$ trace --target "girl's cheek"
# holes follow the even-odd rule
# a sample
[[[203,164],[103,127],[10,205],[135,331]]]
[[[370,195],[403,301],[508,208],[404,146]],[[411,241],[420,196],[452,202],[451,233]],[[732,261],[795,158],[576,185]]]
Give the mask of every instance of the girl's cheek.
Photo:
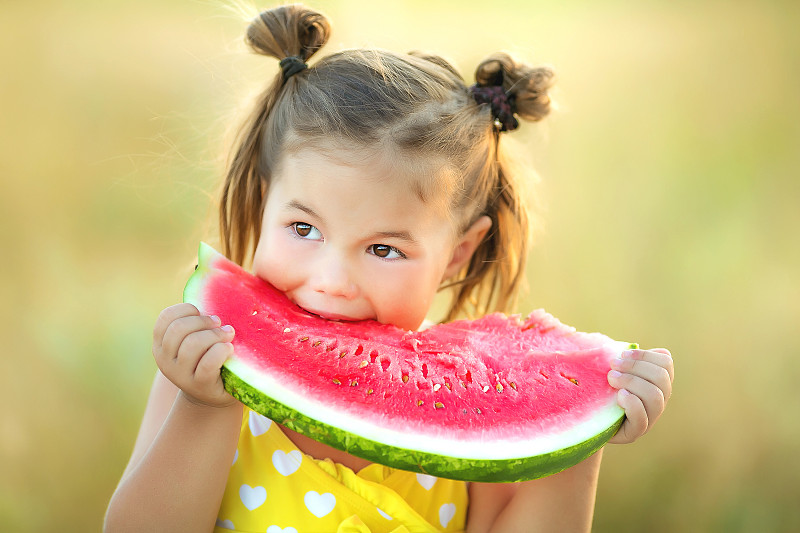
[[[273,231],[267,238],[263,239],[253,265],[255,275],[269,282],[281,290],[286,290],[284,279],[293,273],[297,273],[302,261],[299,254],[297,243],[283,232]]]
[[[382,309],[388,321],[404,328],[412,330],[418,328],[429,311],[438,285],[425,279],[425,273],[410,264],[408,268],[393,271],[391,278],[387,274],[382,278],[376,276],[372,279],[384,281],[381,287],[373,287],[374,300]]]

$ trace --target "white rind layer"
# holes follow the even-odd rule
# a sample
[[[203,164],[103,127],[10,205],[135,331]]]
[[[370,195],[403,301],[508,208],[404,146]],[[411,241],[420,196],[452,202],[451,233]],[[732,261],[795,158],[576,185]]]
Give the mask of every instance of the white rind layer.
[[[279,379],[256,369],[235,358],[227,361],[224,366],[255,389],[263,391],[272,399],[293,409],[305,416],[363,438],[401,448],[454,458],[498,460],[525,458],[555,452],[593,438],[618,422],[624,411],[617,405],[616,396],[611,396],[605,405],[593,411],[591,417],[557,433],[532,435],[528,438],[502,439],[468,438],[447,438],[411,432],[406,428],[380,426],[367,419],[361,418],[311,398],[301,390],[287,386]],[[620,353],[630,346],[626,342],[616,342],[616,347]]]

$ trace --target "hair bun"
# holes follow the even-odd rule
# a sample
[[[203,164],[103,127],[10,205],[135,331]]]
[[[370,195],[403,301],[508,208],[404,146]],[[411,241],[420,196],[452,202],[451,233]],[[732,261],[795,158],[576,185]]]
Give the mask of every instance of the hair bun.
[[[478,65],[475,75],[476,81],[479,86],[501,86],[508,95],[514,97],[516,114],[525,120],[536,121],[541,120],[550,112],[551,102],[548,92],[555,82],[555,75],[553,70],[547,66],[532,67],[516,61],[507,53],[499,52],[490,56]]]
[[[330,23],[325,16],[300,4],[292,4],[278,7],[261,12],[250,24],[246,33],[246,41],[256,53],[265,55],[280,59],[296,55],[306,61],[327,42],[330,35]]]

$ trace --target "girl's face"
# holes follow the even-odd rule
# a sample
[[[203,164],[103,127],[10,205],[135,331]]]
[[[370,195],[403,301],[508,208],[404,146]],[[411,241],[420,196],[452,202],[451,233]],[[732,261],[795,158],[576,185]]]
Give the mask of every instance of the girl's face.
[[[366,161],[361,153],[353,152],[353,157],[339,151],[335,159],[315,149],[305,148],[283,158],[279,169],[273,176],[264,211],[261,233],[253,261],[253,273],[272,284],[305,310],[329,319],[348,320],[372,319],[410,330],[416,330],[425,318],[441,281],[455,274],[463,263],[461,240],[446,214],[422,202],[403,178],[389,175],[379,165]],[[359,161],[352,165],[342,161]]]

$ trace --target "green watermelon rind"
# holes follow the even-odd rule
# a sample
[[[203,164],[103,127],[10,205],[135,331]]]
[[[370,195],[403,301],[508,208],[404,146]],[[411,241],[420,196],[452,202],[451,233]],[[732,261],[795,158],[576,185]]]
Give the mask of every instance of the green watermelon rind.
[[[366,438],[312,418],[271,398],[257,388],[251,385],[230,369],[227,363],[222,369],[222,377],[225,389],[234,397],[249,408],[296,432],[306,435],[320,442],[362,458],[401,469],[451,479],[481,482],[510,482],[532,480],[555,474],[579,463],[599,450],[618,430],[625,418],[624,412],[606,429],[590,438],[571,446],[535,456],[504,459],[455,457],[398,447]]]
[[[195,271],[186,282],[183,293],[183,302],[194,302],[200,311],[202,311],[202,304],[199,297],[202,292],[201,289],[205,281],[205,277],[209,274],[209,265],[214,257],[220,254],[212,247],[204,242],[200,242],[198,253],[198,263],[195,267]]]

